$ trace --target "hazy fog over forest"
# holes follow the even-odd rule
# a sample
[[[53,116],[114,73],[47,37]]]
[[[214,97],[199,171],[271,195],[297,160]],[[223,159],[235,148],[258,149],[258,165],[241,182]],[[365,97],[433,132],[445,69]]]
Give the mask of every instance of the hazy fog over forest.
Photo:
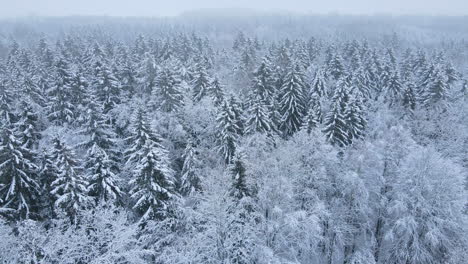
[[[423,264],[467,264],[468,249],[468,0],[323,1],[213,0],[188,1],[112,0],[0,0],[0,264]]]
[[[275,0],[196,0],[175,0],[171,1],[155,0],[135,0],[131,1],[123,0],[82,0],[78,1],[68,0],[1,0],[0,17],[8,17],[34,15],[49,16],[92,15],[125,16],[172,16],[181,14],[188,11],[203,9],[220,9],[241,8],[267,12],[290,12],[320,14],[336,13],[345,14],[392,14],[399,15],[403,14],[416,15],[468,15],[468,1],[462,0],[448,0],[444,1],[436,0],[332,0],[325,1],[317,0],[291,0],[287,1]]]

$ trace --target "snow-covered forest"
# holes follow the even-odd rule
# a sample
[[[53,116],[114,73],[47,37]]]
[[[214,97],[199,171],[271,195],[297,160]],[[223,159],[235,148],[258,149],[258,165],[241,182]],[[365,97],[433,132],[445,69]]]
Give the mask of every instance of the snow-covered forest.
[[[119,18],[103,17],[27,18],[0,20],[0,263],[58,263],[261,264],[464,264],[468,258],[468,17],[429,17],[257,15],[200,14],[195,12],[172,18]]]

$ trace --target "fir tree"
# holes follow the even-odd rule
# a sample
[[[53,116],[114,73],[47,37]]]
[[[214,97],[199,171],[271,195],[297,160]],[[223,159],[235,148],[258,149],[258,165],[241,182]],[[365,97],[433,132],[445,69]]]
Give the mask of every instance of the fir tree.
[[[423,103],[427,106],[436,106],[441,103],[442,103],[446,100],[449,87],[448,86],[448,81],[446,76],[440,67],[436,67],[433,73],[433,75],[430,81],[425,88],[423,96]]]
[[[251,94],[251,97],[257,98],[258,97],[264,100],[268,103],[272,103],[275,92],[275,87],[272,69],[271,68],[271,64],[268,58],[264,58],[261,64],[258,68],[253,74],[253,85]]]
[[[196,151],[192,143],[193,142],[188,142],[185,148],[183,156],[184,161],[181,174],[182,174],[181,179],[181,193],[189,196],[202,191],[201,179],[198,174],[197,167],[199,162],[196,156]]]
[[[316,97],[318,96],[313,96],[310,101],[308,108],[307,114],[306,114],[304,123],[304,127],[308,134],[310,134],[314,128],[319,127],[317,126],[321,123],[322,117],[322,112],[319,98]]]
[[[115,76],[111,69],[104,64],[100,67],[96,69],[96,75],[95,79],[93,83],[93,89],[96,99],[103,104],[104,110],[104,114],[111,110],[120,103],[120,99],[121,87],[119,80]]]
[[[143,157],[139,156],[143,147],[148,144],[157,146],[162,148],[161,142],[163,142],[156,133],[152,129],[148,121],[143,108],[139,107],[136,111],[135,114],[132,126],[133,126],[131,133],[131,135],[124,140],[130,145],[128,149],[124,152],[124,156],[126,157],[127,163],[132,162],[139,162]]]
[[[89,184],[83,175],[83,168],[79,165],[79,161],[75,157],[74,152],[59,139],[54,137],[53,141],[54,147],[52,151],[51,158],[57,168],[59,173],[56,178],[51,184],[52,188],[51,192],[56,198],[55,203],[55,207],[63,210],[70,219],[72,223],[77,223],[79,211],[88,205],[90,199],[88,195],[88,188]]]
[[[340,79],[345,73],[345,68],[343,64],[343,60],[341,56],[337,53],[335,54],[334,54],[330,61],[327,65],[327,72],[336,80]]]
[[[325,96],[327,92],[326,81],[323,70],[319,69],[320,70],[317,70],[313,79],[312,80],[310,92],[311,95],[314,94],[318,95],[320,97]]]
[[[108,155],[104,150],[95,145],[89,149],[86,156],[85,167],[88,171],[87,177],[90,184],[88,188],[90,196],[96,197],[97,201],[106,202],[111,199],[116,200],[122,197],[122,192],[118,185],[118,180],[113,168],[115,167],[115,163]]]
[[[23,101],[21,104],[22,113],[19,116],[19,120],[17,126],[20,133],[20,140],[22,145],[30,149],[38,149],[39,140],[41,139],[41,128],[39,122],[39,118],[37,114],[30,103]]]
[[[251,102],[250,102],[248,111],[248,115],[246,125],[246,134],[250,134],[255,132],[264,133],[269,133],[274,131],[274,124],[272,121],[268,112],[268,105],[262,99],[258,97]]]
[[[232,180],[232,184],[230,190],[230,196],[236,199],[236,200],[240,200],[244,198],[244,197],[248,197],[252,195],[247,180],[246,168],[244,162],[244,158],[242,153],[235,154],[235,156],[229,168],[229,172],[231,176]]]
[[[142,109],[139,109],[136,114],[132,136],[127,140],[131,145],[125,153],[127,158],[127,163],[136,166],[132,173],[130,196],[136,201],[133,207],[141,216],[143,220],[158,219],[162,219],[166,217],[168,213],[171,200],[175,198],[174,187],[174,174],[170,166],[167,152],[164,147],[160,144],[161,140],[151,129],[147,123]]]
[[[210,78],[207,72],[205,67],[202,63],[198,63],[195,70],[194,74],[194,78],[192,82],[192,87],[193,97],[194,101],[198,102],[199,101],[207,94],[209,88],[210,82]]]
[[[159,74],[156,80],[156,87],[153,91],[153,97],[157,104],[160,109],[165,112],[171,112],[178,111],[183,105],[183,96],[181,90],[181,80],[179,75],[175,71],[168,67],[162,70]]]
[[[397,70],[395,70],[390,76],[387,82],[387,86],[385,88],[385,95],[386,101],[390,102],[390,105],[393,105],[400,101],[401,101],[402,95],[403,86],[400,80],[400,78]]]
[[[403,95],[403,99],[402,103],[404,107],[410,110],[414,110],[416,106],[417,98],[416,100],[415,90],[415,86],[413,82],[409,81],[407,81],[404,88]]]
[[[280,91],[281,96],[280,99],[280,107],[281,121],[280,128],[284,135],[285,136],[290,136],[301,128],[306,109],[306,100],[304,92],[305,90],[304,76],[299,66],[296,64],[295,66],[291,67],[286,75]]]
[[[346,108],[349,98],[349,85],[345,79],[341,79],[337,84],[334,95],[332,101],[331,109],[326,115],[324,119],[324,125],[325,127],[323,131],[326,135],[327,139],[333,144],[340,146],[345,146],[349,143],[348,136],[347,123],[345,114]]]
[[[73,75],[69,67],[69,63],[62,58],[56,63],[56,68],[57,72],[54,83],[51,88],[47,91],[48,95],[51,99],[47,107],[48,109],[48,118],[52,121],[60,125],[66,123],[71,123],[74,121],[75,113],[75,106],[71,103],[72,97],[71,93],[73,81]]]
[[[222,156],[226,164],[230,164],[234,156],[237,146],[239,134],[238,136],[239,127],[236,119],[235,114],[232,109],[232,105],[228,101],[224,101],[221,105],[218,115],[217,120],[217,138],[218,150]]]
[[[222,86],[217,77],[215,77],[211,83],[209,87],[209,93],[215,105],[215,106],[219,106],[225,99],[225,93]]]
[[[37,167],[34,161],[35,152],[22,145],[15,135],[11,126],[6,126],[2,128],[2,136],[0,144],[0,205],[11,218],[24,219],[32,217],[37,211],[37,200],[40,194],[40,187],[37,180]]]
[[[349,145],[355,140],[360,139],[364,136],[364,131],[366,127],[367,123],[364,114],[362,101],[356,96],[352,95],[349,100],[346,106],[345,114],[346,128],[348,136],[347,137]]]
[[[13,101],[13,97],[10,89],[6,80],[0,80],[0,126],[4,126],[16,122],[16,118],[14,113],[11,107],[12,107]]]

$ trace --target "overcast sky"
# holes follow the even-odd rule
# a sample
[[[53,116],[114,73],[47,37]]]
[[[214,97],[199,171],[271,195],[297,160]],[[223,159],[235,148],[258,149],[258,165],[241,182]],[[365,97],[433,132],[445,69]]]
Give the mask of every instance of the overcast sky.
[[[57,16],[82,15],[140,16],[174,16],[186,11],[209,8],[250,8],[265,11],[285,11],[313,13],[369,14],[382,13],[399,14],[468,15],[468,0],[281,0],[163,0],[37,0],[0,0],[0,17],[9,17],[34,15]]]

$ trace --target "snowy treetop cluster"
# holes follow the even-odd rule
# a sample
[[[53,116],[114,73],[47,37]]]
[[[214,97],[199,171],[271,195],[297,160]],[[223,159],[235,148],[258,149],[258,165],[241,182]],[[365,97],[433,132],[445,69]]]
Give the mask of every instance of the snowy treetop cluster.
[[[248,263],[407,264],[466,263],[468,248],[468,44],[465,18],[397,18],[322,16],[199,17],[189,13],[185,18],[172,19],[104,18],[36,18],[0,21],[0,263]]]

